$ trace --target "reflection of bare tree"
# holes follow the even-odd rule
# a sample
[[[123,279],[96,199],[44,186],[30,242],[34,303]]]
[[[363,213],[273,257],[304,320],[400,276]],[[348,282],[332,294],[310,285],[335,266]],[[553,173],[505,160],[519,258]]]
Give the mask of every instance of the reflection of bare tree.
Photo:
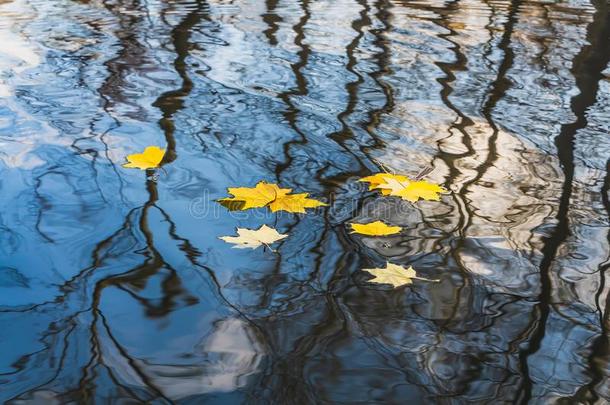
[[[481,113],[488,123],[492,131],[488,139],[488,143],[487,147],[488,151],[487,157],[476,170],[477,172],[476,176],[464,184],[461,190],[463,193],[467,191],[469,185],[477,182],[483,177],[487,169],[491,167],[497,158],[497,151],[496,142],[498,138],[499,129],[493,118],[493,114],[498,102],[505,96],[511,85],[511,81],[507,78],[507,74],[513,65],[514,59],[514,52],[511,46],[511,39],[517,23],[519,8],[522,4],[521,0],[513,0],[510,4],[506,22],[502,36],[500,41],[498,47],[503,53],[503,57],[497,71],[497,75],[490,85],[485,102],[481,109]]]
[[[336,237],[346,243],[343,229],[335,230],[327,211],[324,220],[324,227],[310,250],[316,256],[306,281],[295,292],[310,290],[314,297],[299,304],[306,312],[317,311],[316,320],[301,335],[291,337],[292,347],[276,338],[271,363],[258,387],[250,396],[259,400],[272,400],[278,403],[318,402],[324,397],[318,392],[322,387],[308,382],[307,370],[309,365],[309,358],[319,352],[320,348],[349,337],[349,322],[341,301],[341,296],[349,282],[349,269],[353,268],[353,255],[346,253],[332,266],[337,269],[330,276],[325,276],[325,292],[319,292],[311,286],[328,266],[325,247]],[[357,62],[354,54],[364,35],[363,29],[371,25],[371,6],[364,2],[358,2],[362,9],[358,19],[350,24],[356,35],[346,47],[347,62],[346,69],[356,76],[356,80],[345,85],[347,100],[346,107],[337,117],[342,126],[341,130],[329,135],[343,150],[353,156],[360,166],[350,171],[344,170],[331,178],[323,176],[325,165],[318,172],[318,178],[332,189],[346,179],[370,173],[368,168],[378,166],[369,157],[365,148],[361,147],[359,152],[363,154],[364,159],[348,148],[347,141],[356,138],[347,120],[355,111],[358,103],[359,86],[364,82],[363,76],[354,69]],[[363,124],[374,143],[373,148],[382,145],[375,132],[383,114],[393,109],[392,88],[381,80],[389,71],[389,52],[384,34],[391,29],[390,22],[389,3],[381,1],[374,4],[377,11],[374,18],[382,27],[369,30],[374,36],[373,44],[381,50],[375,56],[377,69],[370,75],[383,93],[386,101],[381,107],[369,112],[367,122]],[[309,48],[303,44],[304,33],[303,29],[309,17],[307,3],[303,3],[303,16],[293,28],[296,32],[295,43],[301,48],[299,62],[292,65],[298,88],[279,95],[288,107],[285,115],[292,129],[301,135],[302,142],[293,141],[283,145],[286,152],[291,145],[306,143],[306,135],[299,130],[295,119],[298,111],[289,97],[307,94],[307,81],[300,69],[306,65]],[[263,284],[266,288],[258,307],[263,308],[271,304],[273,292],[268,289],[276,283],[280,263],[285,253],[280,249],[281,257],[274,273]],[[273,312],[272,317],[264,317],[257,320],[266,330],[282,331],[281,324],[289,321],[280,313]],[[276,166],[277,175],[290,166],[293,160],[288,158],[286,163]],[[324,300],[316,298],[320,293],[324,294]],[[297,229],[297,224],[292,227]]]
[[[447,361],[465,362],[464,367],[474,367],[479,369],[458,379],[455,384],[439,384],[438,388],[456,395],[467,395],[469,384],[487,378],[488,369],[474,366],[476,361],[465,354],[453,353],[449,350],[443,354],[443,337],[453,336],[468,345],[469,333],[493,334],[494,322],[481,314],[485,313],[485,300],[501,300],[507,306],[517,301],[513,298],[499,296],[491,298],[492,291],[485,292],[483,286],[479,286],[476,277],[470,276],[470,272],[476,273],[479,267],[473,257],[486,257],[499,265],[510,252],[488,248],[477,227],[490,222],[490,218],[481,217],[481,210],[476,208],[480,203],[472,199],[479,194],[468,189],[480,181],[500,156],[496,146],[501,131],[495,122],[493,114],[499,100],[503,98],[511,85],[506,76],[513,63],[514,55],[511,45],[511,37],[516,25],[519,2],[511,2],[501,38],[497,46],[503,55],[493,79],[486,85],[487,89],[480,112],[486,122],[468,116],[450,99],[457,72],[467,71],[469,64],[466,51],[460,45],[458,27],[455,23],[456,14],[461,11],[460,2],[453,2],[444,7],[438,7],[416,4],[404,3],[406,8],[433,12],[436,17],[430,19],[449,33],[438,36],[450,43],[454,58],[454,62],[435,62],[446,76],[436,80],[441,84],[440,99],[457,118],[448,128],[449,138],[454,137],[454,143],[444,138],[438,156],[448,169],[449,185],[455,184],[457,191],[455,212],[460,215],[454,229],[448,228],[444,237],[437,239],[433,247],[420,250],[443,255],[445,251],[448,256],[439,259],[443,268],[455,266],[465,272],[462,281],[453,286],[445,299],[453,303],[435,335],[439,341],[437,349],[430,349],[429,355],[421,355],[422,361],[431,364],[439,364],[439,355]],[[508,391],[515,377],[507,372],[497,384],[498,389],[505,385]],[[463,152],[443,152],[444,145],[451,146],[460,141]],[[490,35],[489,43],[484,48],[491,49],[494,36]],[[476,67],[480,67],[475,60],[470,62]],[[486,142],[481,141],[481,135],[486,135]],[[445,293],[436,291],[440,299]],[[480,319],[469,318],[476,313]],[[507,341],[511,334],[504,331]],[[490,7],[492,18],[495,12],[494,8]],[[469,106],[468,110],[473,111],[475,106]],[[478,236],[480,241],[469,238]],[[506,368],[510,360],[506,358]],[[469,162],[468,167],[462,162]]]
[[[148,401],[156,398],[168,402],[172,401],[149,375],[155,371],[135,358],[119,343],[101,309],[101,300],[105,289],[114,287],[124,291],[143,306],[150,317],[164,317],[181,305],[194,305],[198,300],[185,291],[177,271],[161,254],[155,246],[154,232],[149,225],[150,210],[159,209],[170,224],[170,217],[156,205],[158,197],[157,184],[150,179],[145,183],[149,197],[142,207],[131,210],[122,227],[107,239],[99,243],[92,254],[92,265],[67,282],[62,288],[64,295],[53,302],[40,304],[26,310],[45,312],[48,307],[59,306],[88,289],[88,285],[93,284],[90,306],[62,320],[60,327],[55,321],[42,341],[50,339],[49,348],[63,330],[63,353],[54,377],[23,393],[23,397],[51,385],[63,370],[70,347],[69,339],[74,332],[80,329],[75,323],[78,318],[90,318],[90,360],[84,365],[78,387],[63,393],[62,398],[85,401],[97,398],[97,380],[103,372],[115,385],[119,396],[125,395],[129,398]],[[117,35],[122,40],[122,48],[117,57],[107,63],[110,74],[100,89],[100,94],[107,100],[106,111],[110,112],[120,104],[140,107],[120,95],[126,84],[126,69],[133,69],[144,65],[147,49],[138,41],[140,17],[125,15],[113,5],[107,4],[108,10],[116,14],[119,19],[119,29]],[[175,159],[174,115],[183,107],[183,98],[189,94],[192,84],[186,72],[185,60],[189,53],[189,32],[204,17],[203,10],[206,6],[200,1],[198,7],[186,15],[171,33],[171,39],[177,55],[174,66],[182,81],[180,89],[162,94],[155,104],[163,113],[160,125],[166,135],[167,151],[164,163],[168,163]],[[133,269],[103,277],[95,281],[94,277],[125,243],[129,239],[136,245],[138,237],[137,233],[143,234],[145,247],[140,254],[145,256],[145,261]],[[133,372],[144,391],[126,385],[113,370],[115,366],[104,359],[104,353],[114,349]],[[138,291],[145,289],[148,278],[162,274],[161,288],[164,296],[159,302],[139,295]],[[188,241],[177,236],[173,224],[170,232],[172,239],[181,240],[187,257],[192,264],[204,268],[196,262],[197,252]],[[221,296],[219,287],[210,268],[205,268],[216,285],[216,293]],[[141,10],[140,5],[132,4],[132,10]],[[38,357],[43,353],[35,353],[25,358]]]
[[[346,47],[346,53],[348,61],[345,67],[347,71],[358,78],[354,81],[350,82],[345,85],[345,91],[347,95],[347,101],[345,109],[336,117],[341,124],[341,130],[335,133],[329,135],[329,137],[337,142],[346,152],[352,154],[362,169],[363,173],[367,172],[367,167],[370,167],[374,160],[370,158],[366,150],[371,148],[360,144],[360,140],[356,138],[347,120],[354,113],[359,102],[359,88],[364,82],[364,78],[355,68],[358,62],[355,53],[364,35],[364,29],[369,27],[371,23],[371,18],[369,17],[370,7],[366,1],[358,1],[358,4],[362,9],[359,14],[359,18],[351,23],[352,29],[358,33]],[[371,128],[367,126],[367,132],[373,140],[374,146],[379,147],[381,142]],[[359,152],[364,155],[364,159],[349,148],[348,141],[359,145]],[[326,179],[326,181],[330,182],[334,181],[339,182],[343,179]],[[355,170],[350,173],[353,176],[359,174]],[[379,77],[374,77],[379,85]],[[343,178],[345,181],[348,177]],[[378,111],[381,113],[382,109]]]
[[[610,266],[607,261],[599,266],[600,285],[595,298],[599,315],[599,322],[601,330],[598,337],[593,341],[590,347],[590,354],[588,358],[588,369],[591,379],[589,383],[581,387],[575,394],[573,399],[577,401],[594,403],[608,397],[608,386],[604,387],[604,382],[610,380],[610,365],[608,361],[610,354],[610,294],[607,287],[607,277],[606,272]],[[610,201],[608,195],[610,192],[610,171],[607,171],[601,191],[602,199],[606,211],[610,218]],[[607,240],[610,245],[610,233],[608,233]]]
[[[271,45],[277,45],[277,39],[274,34],[278,31],[278,22],[282,21],[281,17],[278,16],[275,12],[278,2],[278,0],[266,0],[266,6],[267,12],[262,16],[264,21],[268,24],[269,28],[263,32],[267,37]]]
[[[553,297],[553,280],[551,269],[559,249],[570,234],[570,224],[568,215],[573,188],[574,172],[574,146],[577,132],[587,126],[587,110],[596,103],[599,83],[604,77],[602,73],[607,67],[610,60],[610,51],[607,46],[610,35],[610,9],[606,1],[594,2],[597,11],[587,29],[587,40],[589,44],[582,47],[580,53],[573,59],[571,71],[574,76],[579,94],[571,98],[571,108],[576,118],[574,122],[562,125],[560,132],[554,139],[564,176],[563,185],[556,216],[557,223],[552,234],[544,240],[542,251],[543,256],[540,265],[540,293],[536,310],[537,319],[528,340],[528,347],[520,352],[521,365],[524,375],[521,397],[522,403],[527,403],[532,397],[533,384],[529,372],[529,362],[532,356],[540,350],[545,335]],[[596,392],[597,384],[601,383],[605,376],[596,359],[597,353],[593,352],[591,356],[591,364],[592,382],[578,393],[577,398],[595,402],[600,399]],[[608,343],[607,330],[608,326],[603,317],[600,321],[601,332],[599,339],[605,341],[600,348],[599,343],[594,344],[594,349],[601,350],[604,344],[606,353]],[[604,277],[605,268],[600,268],[600,276]],[[602,282],[599,292],[604,290],[604,283]]]
[[[601,58],[606,15],[600,10],[588,28],[591,45],[583,47],[572,69],[582,94],[571,100],[577,123],[563,126],[558,143],[565,181],[556,229],[544,223],[552,212],[557,162],[504,126],[501,117],[504,104],[512,106],[518,69],[539,69],[542,58],[553,64],[552,42],[535,54],[533,65],[520,54],[529,9],[521,2],[475,2],[347,1],[339,5],[352,12],[329,34],[316,21],[331,22],[338,15],[319,2],[207,3],[203,1],[148,3],[107,1],[104,8],[113,23],[92,23],[93,29],[112,31],[114,57],[104,63],[110,76],[99,86],[102,110],[115,121],[111,129],[122,128],[125,117],[142,123],[157,115],[167,146],[168,183],[145,181],[146,200],[129,211],[116,231],[93,248],[89,264],[61,286],[61,295],[52,301],[2,314],[25,314],[48,328],[39,338],[44,347],[20,359],[13,372],[1,376],[15,381],[38,365],[53,364],[53,372],[15,397],[24,400],[60,393],[60,400],[85,402],[105,398],[145,402],[204,401],[222,392],[253,402],[300,403],[375,401],[464,402],[513,401],[520,386],[524,403],[541,386],[533,366],[546,347],[555,279],[551,267],[565,241],[574,168],[570,151],[577,131],[586,125],[585,110],[593,105],[605,59]],[[188,166],[190,138],[182,129],[192,125],[203,155],[228,171],[236,161],[258,176],[274,176],[285,185],[326,191],[344,211],[328,210],[305,217],[277,217],[277,225],[289,230],[292,237],[258,263],[248,255],[245,272],[231,271],[229,284],[215,272],[215,252],[205,252],[173,205],[164,206],[164,187],[183,173],[199,171]],[[397,170],[433,161],[436,179],[444,178],[456,193],[438,203],[413,205],[348,186],[354,178],[379,170],[374,159],[395,153]],[[183,348],[138,348],[123,333],[130,327],[113,318],[111,299],[120,293],[121,304],[143,310],[142,324],[152,320],[178,334],[166,342],[183,346],[183,335],[193,334],[196,344]],[[608,312],[604,264],[597,299],[602,329],[589,357],[591,382],[578,381],[577,402],[603,398]],[[388,261],[414,265],[420,273],[442,282],[394,290],[369,284],[359,268]],[[368,238],[347,234],[344,222],[383,219],[406,228],[399,236]],[[132,80],[155,70],[169,60],[155,90],[153,107],[132,97]],[[327,95],[339,104],[330,115],[314,104]],[[261,77],[257,69],[273,63],[278,76]],[[248,124],[259,119],[274,126],[268,131]],[[198,309],[193,319],[180,319],[183,310]],[[526,5],[547,10],[552,21],[554,5]],[[220,268],[241,262],[222,257]],[[537,269],[542,276],[542,291],[538,294]],[[608,179],[602,191],[607,210]],[[540,265],[540,234],[545,234]],[[227,184],[210,180],[220,190]]]
[[[299,128],[297,123],[298,111],[291,97],[307,95],[307,80],[301,70],[307,64],[310,53],[310,47],[303,43],[304,35],[304,28],[310,17],[307,0],[300,4],[303,13],[298,22],[292,27],[295,33],[294,44],[300,49],[297,53],[298,60],[290,65],[296,81],[296,88],[277,94],[286,106],[286,110],[283,114],[290,126],[299,138],[283,144],[283,149],[286,160],[282,163],[278,163],[275,170],[278,181],[281,181],[281,173],[287,168],[291,166],[293,159],[290,153],[291,145],[302,145],[307,143],[307,138],[304,132]]]

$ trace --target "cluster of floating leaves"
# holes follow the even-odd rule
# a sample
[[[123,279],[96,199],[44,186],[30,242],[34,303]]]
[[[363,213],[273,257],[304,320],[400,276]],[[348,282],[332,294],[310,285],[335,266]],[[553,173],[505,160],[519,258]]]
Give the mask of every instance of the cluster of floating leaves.
[[[241,187],[227,188],[230,196],[217,201],[230,210],[245,210],[255,208],[267,208],[273,212],[284,211],[291,213],[305,213],[307,208],[318,208],[327,204],[309,197],[308,193],[292,193],[292,189],[280,187],[276,184],[260,181],[253,187]],[[441,186],[418,178],[412,179],[405,175],[384,172],[365,177],[358,180],[369,183],[369,191],[379,190],[383,196],[397,197],[415,204],[418,200],[439,201],[440,195],[448,191]],[[284,239],[289,235],[280,233],[276,230],[264,224],[258,230],[237,228],[237,236],[224,236],[219,238],[228,243],[234,244],[236,248],[249,248],[254,249],[263,246],[272,251],[271,244]],[[396,287],[412,284],[414,279],[435,282],[439,281],[419,277],[412,267],[407,268],[388,262],[385,268],[362,269],[375,277],[368,282],[383,284],[389,284]],[[145,170],[158,168],[164,158],[165,150],[157,146],[148,146],[143,153],[129,155],[123,167]],[[350,223],[352,233],[370,236],[384,236],[398,234],[403,230],[400,226],[393,226],[380,221],[376,221],[369,223]]]

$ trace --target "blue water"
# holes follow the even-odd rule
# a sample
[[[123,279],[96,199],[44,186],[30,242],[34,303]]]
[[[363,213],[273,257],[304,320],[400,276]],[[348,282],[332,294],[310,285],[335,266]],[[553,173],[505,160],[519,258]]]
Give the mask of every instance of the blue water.
[[[605,1],[446,1],[354,0],[316,1],[0,0],[0,402],[18,404],[109,403],[200,404],[545,403],[610,403],[610,293],[606,275],[609,264],[610,5]],[[253,186],[261,179],[329,203],[306,214],[230,211],[214,201],[227,196],[227,187]],[[429,167],[426,179],[450,190],[438,201],[407,202],[371,191],[357,179],[387,169],[412,176]],[[234,249],[218,237],[235,234],[236,227],[256,229],[265,223],[290,236],[269,249]],[[400,289],[371,283],[363,268],[384,267],[387,262],[414,267],[420,276],[441,282],[417,281]],[[126,156],[151,145],[167,148],[161,170],[123,169]],[[404,227],[399,235],[370,237],[350,233],[350,224],[376,220]]]

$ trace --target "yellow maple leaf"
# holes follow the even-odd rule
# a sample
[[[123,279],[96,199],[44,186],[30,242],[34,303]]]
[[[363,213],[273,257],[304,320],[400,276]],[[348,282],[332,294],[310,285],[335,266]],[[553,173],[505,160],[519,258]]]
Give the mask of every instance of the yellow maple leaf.
[[[314,208],[328,205],[320,201],[308,197],[308,193],[293,194],[289,194],[292,190],[278,187],[276,184],[272,184],[261,181],[253,188],[244,187],[232,188],[228,188],[228,192],[234,197],[224,198],[217,201],[230,210],[245,210],[251,208],[269,207],[272,212],[285,211],[295,213],[305,213],[305,208]]]
[[[254,230],[243,228],[237,228],[237,232],[238,236],[227,236],[219,237],[219,239],[226,241],[224,242],[235,244],[234,248],[250,248],[254,249],[262,245],[269,247],[271,244],[288,236],[287,234],[281,234],[275,229],[263,224],[258,230]]]
[[[394,179],[387,179],[386,184],[379,185],[378,188],[390,192],[387,195],[400,197],[405,200],[412,202],[416,202],[420,199],[427,200],[432,200],[437,201],[441,199],[439,194],[448,192],[447,190],[437,184],[424,181],[401,181]]]
[[[381,221],[376,221],[370,223],[364,224],[360,224],[354,223],[350,224],[352,228],[352,233],[357,233],[365,235],[374,236],[382,236],[395,234],[401,232],[402,228],[398,226],[390,226]]]
[[[386,284],[390,284],[394,287],[400,287],[400,286],[412,284],[414,279],[433,282],[439,282],[439,280],[434,280],[418,277],[416,271],[411,266],[408,268],[387,262],[386,269],[382,268],[362,269],[365,271],[376,277],[367,281],[373,283]]]
[[[369,182],[369,191],[380,189],[380,185],[386,184],[388,180],[393,179],[402,182],[407,181],[411,181],[407,176],[401,175],[397,175],[389,173],[376,173],[376,174],[359,179],[358,181],[363,182]],[[389,195],[391,191],[387,190],[381,189],[382,194]]]
[[[123,164],[123,167],[128,168],[138,168],[142,170],[157,168],[161,162],[165,154],[165,150],[157,146],[147,146],[143,152],[144,153],[136,154],[132,154],[127,156],[128,163]]]
[[[448,192],[440,185],[421,180],[415,180],[411,179],[407,176],[388,173],[377,173],[358,180],[369,183],[369,190],[379,189],[383,195],[397,196],[414,203],[420,199],[438,201],[440,198],[439,194]]]
[[[308,198],[308,193],[302,193],[300,194],[288,194],[279,197],[269,204],[269,207],[273,213],[281,210],[293,213],[305,213],[305,208],[315,208],[321,206],[326,206],[327,204],[314,199]]]
[[[263,181],[260,181],[255,187],[251,188],[246,187],[228,188],[228,192],[234,196],[217,200],[222,204],[230,207],[231,203],[239,203],[239,206],[234,208],[242,210],[253,208],[260,208],[266,206],[278,198],[282,197],[291,192],[291,189],[284,189],[280,188],[275,184],[270,184]]]

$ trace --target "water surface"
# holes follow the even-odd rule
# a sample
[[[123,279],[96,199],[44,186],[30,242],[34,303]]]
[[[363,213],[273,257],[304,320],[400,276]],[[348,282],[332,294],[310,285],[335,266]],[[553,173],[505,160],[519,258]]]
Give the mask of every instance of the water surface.
[[[311,404],[316,403],[606,403],[610,402],[609,285],[605,273],[609,264],[610,5],[604,0],[535,1],[275,0],[258,1],[58,0],[0,0],[0,400],[9,403],[219,403]],[[259,180],[274,182],[331,203],[306,215],[230,212],[212,201],[227,195],[226,187],[253,186]],[[429,179],[452,191],[439,202],[423,201],[414,205],[370,191],[356,179],[382,170],[382,166],[413,176],[430,165]],[[237,250],[217,238],[240,227],[257,228],[265,223],[291,235],[277,249]],[[369,283],[363,268],[380,267],[387,262],[413,266],[422,277],[441,280],[394,289]],[[120,167],[126,156],[151,145],[167,148],[162,170],[154,174]],[[399,236],[376,238],[350,234],[349,223],[379,219],[406,228]]]

